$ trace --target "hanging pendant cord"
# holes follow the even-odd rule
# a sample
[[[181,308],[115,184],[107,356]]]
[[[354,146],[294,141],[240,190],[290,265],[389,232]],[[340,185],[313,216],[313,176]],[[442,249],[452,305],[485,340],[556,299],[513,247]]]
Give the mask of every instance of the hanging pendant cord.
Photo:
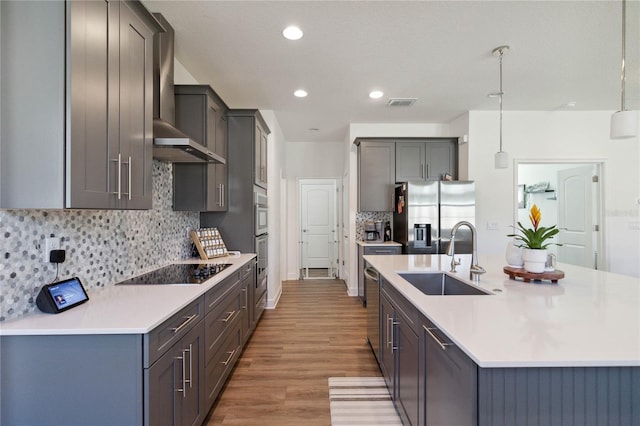
[[[626,0],[622,0],[622,50],[621,73],[621,111],[625,111],[625,49],[626,19]]]
[[[499,143],[500,147],[499,151],[502,152],[502,130],[503,124],[502,126],[503,120],[503,96],[502,71],[502,67],[503,51],[501,48],[499,54],[500,73],[499,96],[499,106],[500,110],[499,121]]]

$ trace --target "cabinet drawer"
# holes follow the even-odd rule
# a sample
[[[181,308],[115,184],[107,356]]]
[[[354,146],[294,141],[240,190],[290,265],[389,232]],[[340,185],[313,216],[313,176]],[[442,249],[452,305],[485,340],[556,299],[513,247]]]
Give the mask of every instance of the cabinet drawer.
[[[206,379],[205,379],[207,406],[208,407],[214,402],[224,383],[235,363],[240,356],[241,348],[241,335],[240,324],[236,322],[224,339],[212,358],[206,364],[205,369]]]
[[[372,246],[370,247],[364,247],[364,255],[386,255],[401,254],[402,246],[390,246],[386,247],[378,246]]]
[[[236,286],[240,280],[241,272],[237,271],[216,285],[211,289],[205,293],[205,298],[206,312],[209,312],[220,303],[223,298],[227,297],[228,294],[233,291]]]
[[[204,305],[203,298],[200,297],[149,333],[144,335],[144,367],[147,368],[152,364],[176,342],[204,317]]]
[[[228,330],[238,324],[242,306],[238,290],[228,294],[219,305],[206,315],[205,320],[205,331],[206,359],[208,363],[210,358],[216,353],[220,344],[228,333]]]
[[[251,275],[253,271],[253,266],[255,262],[255,259],[242,266],[242,267],[240,271],[240,281],[244,280],[247,276]]]

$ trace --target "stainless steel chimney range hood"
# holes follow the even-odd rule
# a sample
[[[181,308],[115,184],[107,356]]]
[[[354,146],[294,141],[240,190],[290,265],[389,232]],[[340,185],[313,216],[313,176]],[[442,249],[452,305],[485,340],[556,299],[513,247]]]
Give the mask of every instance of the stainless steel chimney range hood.
[[[160,160],[179,163],[216,163],[225,164],[226,160],[179,130],[175,126],[174,70],[174,30],[165,18],[159,13],[153,13],[153,15],[165,31],[154,35],[154,107],[153,134],[154,140],[153,157]]]

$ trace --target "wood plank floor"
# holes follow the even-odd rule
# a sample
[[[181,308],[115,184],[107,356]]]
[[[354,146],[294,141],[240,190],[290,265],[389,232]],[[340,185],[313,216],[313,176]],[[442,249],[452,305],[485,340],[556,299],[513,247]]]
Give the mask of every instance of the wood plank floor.
[[[349,297],[343,280],[308,280],[283,282],[283,293],[275,310],[265,311],[216,404],[204,425],[330,425],[330,414],[328,394],[328,377],[380,376],[380,371],[366,339],[366,313],[358,297]]]

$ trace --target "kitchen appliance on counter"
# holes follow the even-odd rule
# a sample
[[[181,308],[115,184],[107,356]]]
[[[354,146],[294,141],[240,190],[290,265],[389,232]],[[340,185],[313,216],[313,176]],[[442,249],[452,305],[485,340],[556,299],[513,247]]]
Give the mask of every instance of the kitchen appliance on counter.
[[[403,246],[402,253],[407,254],[444,254],[454,225],[463,219],[475,225],[475,183],[471,181],[429,181],[427,182],[405,182],[397,184],[395,192],[393,220],[394,240]],[[466,228],[460,228],[456,237],[456,254],[472,253],[471,231]]]
[[[171,264],[166,266],[135,277],[116,283],[116,285],[133,285],[158,284],[162,285],[175,284],[201,284],[210,278],[226,269],[232,264],[223,263],[213,264],[200,263],[196,264]]]
[[[385,234],[386,226],[389,222],[379,221],[365,221],[363,227],[364,225],[364,241],[368,242],[377,243],[385,241]]]

